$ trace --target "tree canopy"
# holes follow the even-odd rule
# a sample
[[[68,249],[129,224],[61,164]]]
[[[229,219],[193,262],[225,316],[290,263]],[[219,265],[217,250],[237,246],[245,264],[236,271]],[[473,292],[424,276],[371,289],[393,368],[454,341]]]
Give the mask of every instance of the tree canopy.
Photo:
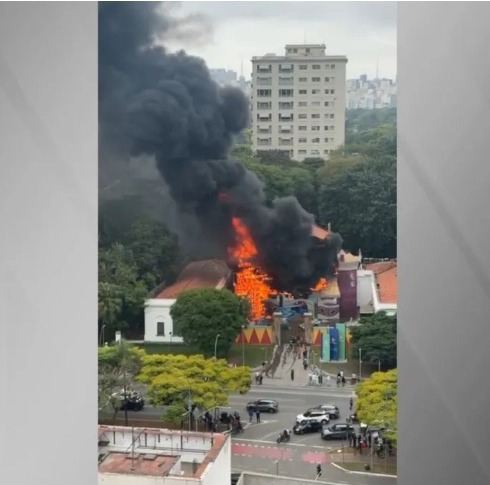
[[[229,290],[218,290],[210,288],[185,291],[179,294],[175,303],[170,310],[174,326],[174,334],[182,336],[185,343],[196,347],[205,354],[213,355],[217,335],[219,334],[217,345],[220,355],[226,355],[242,326],[246,324],[246,318],[248,306],[246,301],[236,296]]]
[[[247,367],[230,367],[225,359],[207,359],[202,355],[184,356],[186,355],[155,354],[142,357],[142,366],[137,380],[147,385],[151,405],[167,407],[165,415],[167,419],[178,420],[189,409],[189,405],[195,405],[202,411],[218,406],[226,406],[228,402],[228,395],[232,392],[246,393],[250,387],[251,368]]]
[[[386,372],[375,372],[368,378],[357,385],[357,396],[356,411],[359,419],[369,425],[378,425],[386,427],[387,431],[384,433],[386,437],[396,443],[397,437],[397,368]]]
[[[397,366],[397,315],[389,316],[384,312],[379,312],[371,316],[363,316],[360,320],[358,326],[350,327],[352,351],[353,355],[357,355],[359,347],[362,349],[362,361],[377,364],[379,360],[384,368],[392,368]]]

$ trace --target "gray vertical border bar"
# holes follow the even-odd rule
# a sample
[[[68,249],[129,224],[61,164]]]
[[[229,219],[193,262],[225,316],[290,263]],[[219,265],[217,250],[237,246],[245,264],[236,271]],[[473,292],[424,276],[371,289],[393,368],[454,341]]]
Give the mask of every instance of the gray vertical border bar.
[[[486,3],[462,2],[401,2],[398,7],[398,144],[398,245],[399,267],[399,428],[398,485],[477,484],[490,484],[489,436],[490,306],[490,259],[488,255],[488,243],[490,239],[489,190],[490,175],[489,152],[490,143],[489,90],[490,5]]]
[[[12,485],[84,485],[97,483],[97,370],[97,4],[68,2],[0,3],[0,393],[0,483]]]

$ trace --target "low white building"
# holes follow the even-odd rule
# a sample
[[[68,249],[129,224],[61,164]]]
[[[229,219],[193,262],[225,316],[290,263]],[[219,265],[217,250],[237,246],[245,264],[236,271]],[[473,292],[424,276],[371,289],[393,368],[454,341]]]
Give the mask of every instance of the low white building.
[[[99,426],[98,439],[99,456],[98,473],[98,485],[229,485],[231,470],[231,440],[229,435],[168,430],[163,429]]]
[[[145,331],[144,342],[167,343],[183,343],[182,337],[176,334],[170,312],[171,307],[176,301],[177,297],[182,291],[200,288],[212,288],[221,289],[227,286],[231,273],[225,261],[218,260],[204,260],[190,263],[184,268],[174,284],[164,288],[156,288],[145,302],[145,308],[144,313],[145,317]]]
[[[364,264],[364,268],[357,271],[357,300],[360,314],[372,314],[380,311],[384,311],[389,315],[393,315],[397,313],[397,262],[387,260]]]

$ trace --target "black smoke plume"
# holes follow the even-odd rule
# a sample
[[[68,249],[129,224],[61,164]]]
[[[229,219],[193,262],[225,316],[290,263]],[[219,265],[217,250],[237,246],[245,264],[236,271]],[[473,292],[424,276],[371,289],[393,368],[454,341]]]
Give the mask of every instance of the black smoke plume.
[[[165,12],[165,5],[152,2],[101,2],[99,6],[99,108],[100,164],[106,159],[146,156],[155,157],[157,166],[184,221],[191,216],[195,221],[192,236],[201,247],[211,248],[208,257],[225,257],[234,235],[230,217],[237,216],[247,225],[258,249],[257,263],[272,279],[271,285],[280,292],[311,288],[321,277],[331,274],[342,241],[337,234],[320,243],[310,236],[314,220],[293,197],[276,200],[271,207],[266,206],[262,182],[238,162],[226,160],[234,139],[247,125],[249,118],[248,101],[241,91],[233,88],[220,88],[211,78],[204,61],[183,52],[171,53],[158,44],[171,32],[178,31],[178,22]]]

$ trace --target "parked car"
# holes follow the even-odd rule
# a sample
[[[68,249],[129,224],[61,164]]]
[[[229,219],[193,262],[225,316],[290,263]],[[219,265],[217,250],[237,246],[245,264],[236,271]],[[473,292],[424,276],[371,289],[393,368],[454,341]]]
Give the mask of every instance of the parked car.
[[[140,411],[144,408],[145,402],[143,397],[140,392],[136,391],[127,391],[126,394],[122,391],[114,394],[114,398],[119,399],[120,406],[119,409],[122,410]]]
[[[321,438],[325,440],[342,439],[348,439],[349,435],[354,431],[354,427],[349,424],[345,423],[337,423],[330,427],[324,428],[321,433]]]
[[[260,412],[277,413],[279,410],[279,405],[277,401],[264,399],[259,399],[259,400],[247,403],[246,408],[248,412],[251,408],[254,412],[258,411]]]
[[[303,421],[301,422],[296,424],[293,428],[293,432],[296,434],[301,434],[317,432],[321,431],[323,429],[323,425],[319,422],[315,421]]]
[[[335,404],[329,403],[325,404],[323,404],[316,406],[311,409],[319,409],[327,411],[329,415],[330,419],[339,419],[340,415],[340,410]]]
[[[309,421],[318,422],[323,425],[328,424],[330,420],[329,414],[327,411],[319,409],[309,409],[303,414],[298,415],[295,422],[300,423],[303,421],[311,422]]]

